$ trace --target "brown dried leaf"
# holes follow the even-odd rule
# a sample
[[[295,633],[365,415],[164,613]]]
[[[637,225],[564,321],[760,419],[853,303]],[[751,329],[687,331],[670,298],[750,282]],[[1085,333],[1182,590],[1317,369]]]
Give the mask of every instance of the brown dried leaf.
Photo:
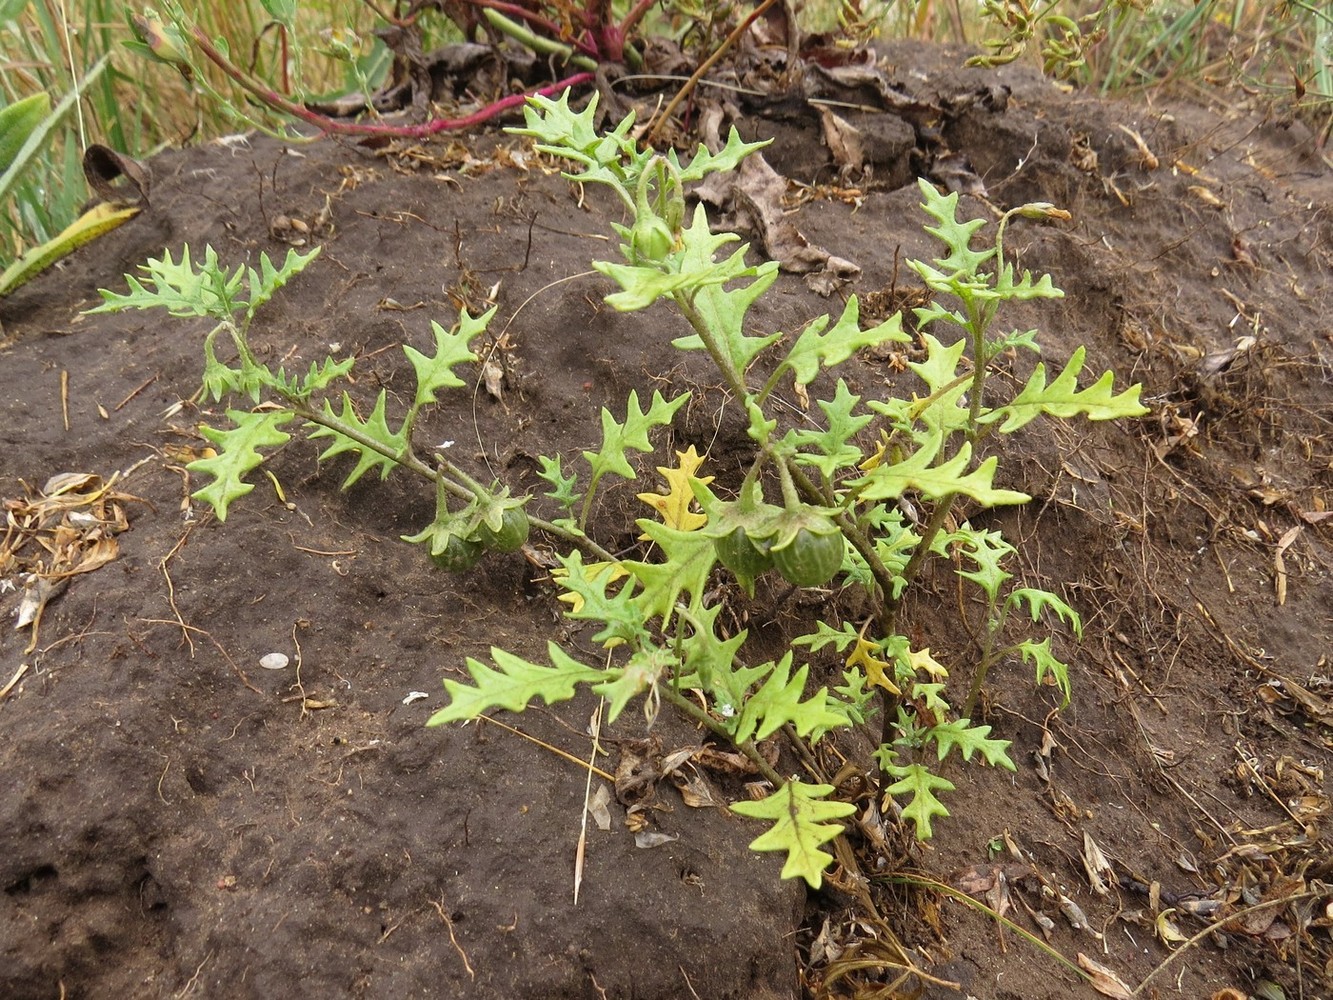
[[[844,177],[861,172],[865,164],[865,150],[860,131],[844,119],[834,113],[826,106],[818,104],[817,109],[820,116],[825,142]]]
[[[983,198],[987,196],[985,185],[962,154],[950,152],[937,158],[931,170],[932,176],[944,185],[950,193],[956,192]]]
[[[670,780],[680,793],[685,806],[692,808],[721,807],[724,803],[713,792],[705,778],[698,773],[686,774],[682,769],[671,773]]]
[[[498,401],[503,401],[503,387],[504,373],[502,367],[492,360],[487,360],[482,367],[483,380],[487,393]]]
[[[1081,953],[1076,956],[1078,964],[1090,977],[1090,984],[1099,992],[1116,1000],[1134,1000],[1133,990],[1112,970]]]
[[[1114,870],[1100,848],[1090,835],[1085,831],[1083,835],[1083,852],[1082,859],[1092,890],[1099,895],[1106,895],[1109,889],[1102,877],[1103,873],[1112,881],[1116,880]]]
[[[1275,588],[1278,606],[1285,605],[1287,590],[1287,576],[1284,556],[1286,551],[1295,541],[1303,530],[1304,526],[1299,524],[1292,527],[1285,532],[1279,541],[1274,556],[1275,580]]]

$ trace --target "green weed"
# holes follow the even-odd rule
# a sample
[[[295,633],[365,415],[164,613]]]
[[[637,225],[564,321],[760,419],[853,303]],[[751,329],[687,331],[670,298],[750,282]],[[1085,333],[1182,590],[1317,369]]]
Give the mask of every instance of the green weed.
[[[1052,651],[1052,636],[1009,638],[1017,611],[1041,629],[1059,620],[1080,633],[1078,612],[1051,592],[1014,586],[1004,565],[1015,549],[997,532],[954,522],[959,500],[981,507],[1024,503],[1027,495],[994,485],[998,458],[985,452],[990,435],[1014,432],[1037,418],[1106,420],[1143,414],[1136,387],[1115,393],[1110,372],[1081,389],[1082,349],[1057,373],[1039,361],[1020,392],[1003,395],[990,377],[997,357],[1012,350],[1037,350],[1035,330],[996,332],[997,314],[1007,302],[1061,296],[1048,277],[1018,271],[1004,256],[1004,231],[1013,217],[1068,218],[1049,204],[1024,205],[1005,214],[990,246],[973,246],[983,221],[957,219],[957,197],[919,185],[940,256],[910,264],[936,297],[916,313],[925,357],[911,364],[923,391],[910,397],[862,401],[837,374],[860,349],[909,340],[900,315],[863,330],[854,297],[837,318],[818,317],[792,338],[748,333],[747,312],[777,279],[776,263],[750,264],[736,234],[712,232],[702,208],[686,213],[684,186],[717,171],[732,171],[756,148],[733,133],[717,154],[702,148],[689,160],[637,148],[628,118],[609,134],[596,131],[596,101],[577,113],[563,99],[533,99],[522,130],[544,152],[571,161],[570,180],[604,184],[619,197],[632,222],[618,226],[621,259],[593,264],[619,288],[605,299],[615,310],[634,311],[666,299],[692,331],[672,341],[679,351],[704,351],[745,411],[755,457],[734,496],[716,492],[692,448],[661,469],[668,491],[639,494],[653,514],[636,521],[649,545],[638,558],[615,558],[594,540],[588,512],[609,478],[636,479],[631,452],[652,453],[652,436],[687,400],[629,393],[622,419],[603,409],[601,442],[567,465],[567,456],[544,456],[540,467],[556,517],[540,521],[500,483],[482,484],[437,451],[427,461],[412,440],[417,415],[462,381],[453,369],[476,360],[470,346],[492,316],[463,316],[454,332],[433,324],[432,352],[403,348],[417,387],[404,416],[392,418],[383,391],[364,417],[344,391],[336,406],[329,391],[351,371],[352,361],[327,359],[304,374],[268,369],[248,349],[247,330],[256,310],[316,258],[291,251],[280,267],[262,255],[259,269],[226,269],[213,253],[150,261],[124,295],[104,291],[101,311],[156,307],[216,321],[204,341],[204,389],[214,400],[245,398],[264,407],[227,409],[228,426],[201,429],[218,452],[189,466],[208,482],[194,494],[224,521],[232,503],[254,488],[245,478],[302,423],[327,444],[321,462],[346,454],[355,461],[344,488],[368,473],[414,472],[436,488],[436,517],[411,537],[444,569],[466,570],[488,551],[512,551],[533,527],[566,544],[557,575],[571,621],[592,623],[609,657],[588,666],[552,642],[542,663],[496,648],[487,662],[468,659],[469,683],[445,680],[449,703],[429,720],[432,726],[569,698],[582,686],[606,699],[609,722],[637,702],[650,722],[666,702],[737,746],[773,786],[768,798],[733,808],[773,824],[751,846],[786,852],[783,874],[818,886],[831,856],[823,849],[854,806],[835,800],[831,783],[783,778],[766,761],[757,744],[781,732],[809,744],[882,713],[883,740],[876,753],[885,808],[895,801],[920,838],[929,838],[953,785],[934,770],[948,756],[1013,769],[1007,743],[970,719],[972,704],[992,665],[1013,654],[1070,697],[1069,666]],[[751,594],[759,576],[775,572],[795,587],[863,590],[873,611],[860,625],[818,623],[777,658],[753,663],[743,633],[727,635],[720,622],[724,599],[713,584],[719,565]],[[898,628],[902,601],[927,559],[947,558],[984,596],[989,612],[961,717],[947,700],[948,669]],[[774,396],[780,384],[811,386],[835,380],[831,393],[817,402],[824,426],[782,427]],[[797,657],[832,648],[844,662],[839,686],[811,690],[809,666]],[[906,518],[901,499],[933,510],[924,524]]]

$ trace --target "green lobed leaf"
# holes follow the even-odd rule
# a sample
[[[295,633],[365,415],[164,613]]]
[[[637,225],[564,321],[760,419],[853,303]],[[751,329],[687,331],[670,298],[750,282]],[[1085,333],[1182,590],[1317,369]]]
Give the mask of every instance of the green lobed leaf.
[[[338,421],[385,446],[396,456],[406,456],[409,450],[405,426],[395,433],[388,428],[385,410],[388,391],[381,390],[370,416],[363,420],[356,413],[349,395],[344,391],[342,413],[336,413],[327,399],[322,402],[325,418]],[[367,446],[331,427],[320,426],[309,434],[310,439],[330,437],[334,441],[317,457],[320,464],[344,452],[357,455],[356,465],[341,485],[342,490],[348,489],[367,472],[378,467],[382,481],[398,465],[396,460]]]
[[[665,560],[655,563],[627,561],[621,563],[639,582],[643,588],[634,598],[644,617],[662,616],[664,629],[668,626],[682,592],[691,594],[690,605],[697,608],[707,587],[709,575],[718,558],[713,540],[702,532],[676,529],[653,519],[639,519],[636,523],[650,539],[662,549]]]
[[[493,307],[475,320],[466,309],[461,311],[457,330],[451,333],[434,320],[430,322],[435,341],[435,353],[429,356],[407,344],[402,347],[415,372],[417,386],[413,407],[437,403],[436,390],[464,386],[465,382],[452,372],[453,367],[462,363],[476,361],[477,357],[470,348],[471,341],[486,330],[498,307]]]
[[[553,457],[543,456],[538,457],[540,468],[537,475],[553,487],[545,496],[553,498],[567,510],[571,509],[583,498],[577,487],[577,475],[571,475],[567,477],[563,473],[561,456],[557,455]]]
[[[1080,615],[1064,601],[1051,592],[1035,588],[1016,588],[1010,594],[1008,599],[1010,603],[1022,603],[1027,605],[1031,618],[1034,623],[1039,621],[1042,613],[1048,607],[1054,610],[1060,618],[1069,624],[1078,637],[1082,639],[1082,621]]]
[[[213,482],[193,493],[193,497],[210,505],[220,521],[225,521],[230,503],[252,491],[253,485],[243,481],[244,476],[265,461],[258,448],[279,446],[290,440],[290,435],[278,428],[295,417],[293,413],[281,411],[269,411],[261,413],[228,410],[226,414],[235,426],[228,430],[220,430],[206,426],[200,426],[200,432],[218,448],[217,456],[195,460],[186,466],[189,471],[213,477]]]
[[[938,465],[930,465],[939,449],[939,436],[934,441],[923,445],[901,462],[880,465],[849,485],[860,490],[861,499],[869,501],[899,497],[912,488],[931,498],[943,498],[958,494],[969,496],[986,506],[1026,503],[1031,497],[1015,491],[993,488],[992,483],[998,461],[995,456],[987,457],[973,472],[966,471],[972,456],[971,444],[965,442],[952,458]]]
[[[205,247],[205,261],[197,266],[191,260],[189,245],[184,245],[179,262],[173,260],[170,251],[166,251],[161,259],[150,259],[139,268],[144,278],[126,275],[129,292],[122,295],[103,289],[99,290],[103,303],[87,312],[92,313],[115,312],[131,309],[165,308],[174,317],[208,317],[230,321],[234,311],[241,307],[238,298],[244,278],[243,268],[238,266],[230,275],[220,267],[216,251],[210,246]]]
[[[1062,693],[1064,706],[1069,703],[1071,696],[1068,665],[1056,657],[1050,649],[1051,639],[1049,636],[1039,643],[1033,640],[1025,640],[1017,645],[1024,661],[1033,663],[1035,667],[1035,682],[1040,686],[1049,675]]]
[[[937,816],[948,816],[949,812],[935,793],[955,790],[954,784],[946,779],[936,775],[920,764],[902,765],[888,764],[884,769],[886,773],[899,779],[884,790],[886,794],[896,796],[910,796],[910,800],[902,810],[903,817],[913,822],[917,838],[924,841],[933,837],[932,819]]]
[[[854,814],[857,808],[851,803],[827,800],[834,790],[832,785],[814,785],[791,780],[763,800],[738,802],[731,805],[732,811],[747,817],[772,821],[774,826],[749,844],[754,851],[786,851],[787,857],[782,872],[782,878],[803,877],[813,890],[821,887],[823,871],[834,858],[820,847],[843,832],[842,824],[825,822]]]
[[[597,127],[599,95],[595,92],[582,112],[574,112],[569,104],[571,89],[566,89],[558,99],[536,95],[530,96],[524,108],[525,128],[506,128],[509,134],[528,136],[536,140],[539,151],[576,162],[583,168],[577,172],[566,172],[564,177],[582,183],[603,183],[617,189],[630,208],[634,206],[629,192],[636,186],[638,176],[654,154],[651,149],[638,152],[636,142],[629,134],[634,122],[634,114],[630,114],[609,133],[599,134]]]
[[[763,684],[746,700],[739,716],[727,722],[733,740],[738,743],[763,740],[788,723],[792,724],[799,736],[808,737],[817,730],[821,732],[848,725],[850,721],[846,713],[837,711],[831,706],[827,689],[821,688],[807,700],[802,700],[809,669],[808,664],[791,673],[792,655],[789,650],[772,668]]]
[[[315,247],[305,255],[301,255],[294,249],[289,249],[281,268],[275,268],[267,253],[260,253],[260,269],[257,273],[253,268],[247,268],[248,290],[247,316],[252,317],[258,308],[270,299],[277,291],[303,270],[319,256],[322,247]]]
[[[982,416],[981,423],[991,423],[1003,419],[999,432],[1004,433],[1015,431],[1043,413],[1064,419],[1082,414],[1092,421],[1141,416],[1150,411],[1139,402],[1141,385],[1134,385],[1117,395],[1113,394],[1114,373],[1107,371],[1091,386],[1081,392],[1077,387],[1077,376],[1084,364],[1085,348],[1080,346],[1071,357],[1069,362],[1053,382],[1047,385],[1045,364],[1039,362],[1021,393],[1008,404],[998,407]]]
[[[682,183],[698,182],[711,173],[728,172],[737,169],[745,158],[771,144],[772,139],[751,143],[744,142],[734,125],[730,130],[725,146],[716,153],[711,153],[702,143],[688,164],[681,165],[675,150],[668,151],[667,158],[678,171]]]
[[[942,761],[952,749],[957,748],[965,761],[970,761],[974,753],[979,753],[988,764],[1014,771],[1017,769],[1007,753],[1013,741],[989,738],[992,727],[988,725],[974,726],[965,718],[935,725],[928,732],[927,736],[937,743],[938,759]]]
[[[836,630],[822,621],[816,621],[816,632],[791,639],[792,645],[809,647],[812,652],[816,652],[831,644],[840,654],[856,642],[858,635],[856,628],[849,622],[843,622],[841,628]]]
[[[716,710],[725,718],[730,718],[738,713],[752,685],[763,678],[772,664],[746,668],[738,655],[748,635],[746,629],[725,641],[716,636],[716,620],[725,605],[719,603],[707,608],[697,608],[683,614],[690,624],[689,634],[680,640],[682,670],[678,681],[679,687],[686,689],[700,688],[712,697]]]
[[[354,365],[354,358],[347,358],[337,362],[327,356],[321,364],[312,361],[309,371],[300,382],[289,386],[290,394],[301,400],[308,400],[310,396],[327,388],[332,382],[349,374]]]
[[[957,569],[958,575],[975,583],[984,590],[992,606],[998,601],[1000,589],[1013,575],[1002,568],[1001,562],[1015,552],[1015,548],[1005,540],[999,530],[989,531],[974,529],[968,523],[948,535],[948,541],[962,545],[965,555],[976,566],[974,570]]]
[[[636,389],[631,391],[628,398],[625,423],[618,423],[607,408],[601,410],[603,444],[597,452],[586,451],[582,453],[592,468],[594,482],[608,471],[627,479],[635,479],[635,474],[625,455],[628,448],[648,453],[653,449],[648,436],[652,428],[669,423],[675,413],[689,398],[687,394],[683,394],[670,401],[665,401],[659,392],[655,391],[648,411],[641,410]]]
[[[829,318],[826,314],[810,322],[798,337],[782,363],[793,372],[796,383],[806,385],[812,382],[822,367],[832,367],[845,361],[859,350],[888,342],[910,342],[912,338],[901,330],[901,313],[896,313],[876,326],[863,331],[859,326],[859,303],[853,294],[848,300],[838,321],[825,333]]]
[[[841,469],[854,468],[863,459],[863,451],[853,443],[856,434],[875,419],[868,414],[854,414],[861,397],[849,392],[844,380],[839,378],[833,400],[818,400],[817,404],[825,415],[827,426],[825,430],[793,429],[784,440],[794,449],[814,449],[796,451],[795,460],[799,463],[817,468],[831,481]]]
[[[944,196],[924,178],[918,178],[918,186],[924,198],[922,206],[926,213],[939,222],[937,226],[926,226],[924,230],[940,239],[950,251],[946,257],[935,259],[940,269],[948,275],[963,277],[979,275],[980,267],[995,255],[994,247],[984,251],[971,250],[971,241],[976,232],[986,224],[984,218],[958,222],[956,216],[959,197],[957,191]]]
[[[742,376],[759,353],[782,337],[780,333],[757,337],[745,334],[745,318],[750,307],[777,280],[779,265],[771,260],[752,268],[745,266],[744,259],[748,244],[723,261],[714,262],[714,254],[719,248],[736,239],[734,233],[712,234],[703,205],[698,205],[692,225],[682,232],[681,267],[704,274],[715,272],[721,280],[701,285],[695,290],[692,304],[724,350],[737,374]],[[673,340],[672,345],[683,350],[702,350],[704,345],[698,334]],[[752,277],[750,284],[728,289],[723,287],[724,283],[741,277]]]
[[[578,663],[552,642],[548,644],[549,666],[534,663],[495,647],[490,650],[495,668],[469,657],[466,663],[474,685],[446,679],[444,685],[451,703],[432,715],[426,725],[435,726],[454,721],[473,719],[490,709],[499,708],[519,713],[538,696],[548,705],[573,698],[577,685],[605,681],[617,672],[590,668]]]
[[[564,576],[557,578],[560,586],[583,600],[577,610],[569,609],[564,612],[566,617],[576,620],[602,621],[605,626],[592,637],[594,642],[607,643],[617,639],[639,646],[647,637],[647,614],[632,597],[633,585],[622,576],[618,582],[622,585],[609,593],[617,567],[613,565],[585,566],[581,552],[575,550],[567,555],[557,557],[566,571]]]

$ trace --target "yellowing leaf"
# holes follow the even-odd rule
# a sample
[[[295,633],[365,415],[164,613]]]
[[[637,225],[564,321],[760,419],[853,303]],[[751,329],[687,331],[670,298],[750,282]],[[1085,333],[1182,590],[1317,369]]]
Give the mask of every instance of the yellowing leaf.
[[[676,452],[679,463],[678,467],[658,467],[658,471],[667,482],[668,491],[665,495],[648,492],[637,494],[638,498],[656,511],[664,523],[673,528],[686,531],[696,530],[707,523],[707,515],[691,509],[696,499],[691,484],[694,480],[705,485],[712,482],[714,477],[696,477],[695,473],[704,461],[692,444],[685,452]],[[641,535],[639,540],[648,540],[648,535]]]
[[[618,562],[597,561],[581,565],[583,579],[589,581],[596,580],[607,586],[628,575],[628,571]],[[584,595],[572,590],[567,590],[556,598],[570,605],[570,614],[582,611],[585,601]],[[569,571],[566,567],[552,569],[551,575],[558,585],[567,587]],[[609,571],[603,580],[603,571]]]
[[[941,681],[948,677],[948,671],[932,657],[929,647],[919,651],[908,651],[905,656],[909,665],[915,672],[923,670],[931,676],[934,680]]]
[[[860,666],[865,670],[867,685],[879,687],[897,696],[902,693],[891,679],[893,672],[891,665],[887,662],[876,658],[882,651],[878,644],[868,641],[865,637],[865,627],[856,639],[852,650],[847,657],[845,663],[848,668]]]

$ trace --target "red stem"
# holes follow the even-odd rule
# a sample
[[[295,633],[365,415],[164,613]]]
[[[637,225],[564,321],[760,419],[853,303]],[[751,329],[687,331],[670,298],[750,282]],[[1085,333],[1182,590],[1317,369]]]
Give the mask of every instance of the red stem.
[[[192,33],[193,39],[205,56],[241,87],[269,107],[289,115],[330,134],[412,138],[420,138],[447,131],[464,129],[486,121],[507,110],[520,105],[531,95],[549,96],[591,81],[595,75],[589,71],[580,72],[555,83],[521,93],[509,95],[469,115],[453,119],[439,118],[423,124],[399,126],[342,122],[311,111],[299,103],[293,102],[248,76],[221,54],[201,30],[196,27]]]
[[[621,23],[620,30],[622,37],[626,37],[652,7],[656,4],[659,0],[639,0],[627,14]]]

